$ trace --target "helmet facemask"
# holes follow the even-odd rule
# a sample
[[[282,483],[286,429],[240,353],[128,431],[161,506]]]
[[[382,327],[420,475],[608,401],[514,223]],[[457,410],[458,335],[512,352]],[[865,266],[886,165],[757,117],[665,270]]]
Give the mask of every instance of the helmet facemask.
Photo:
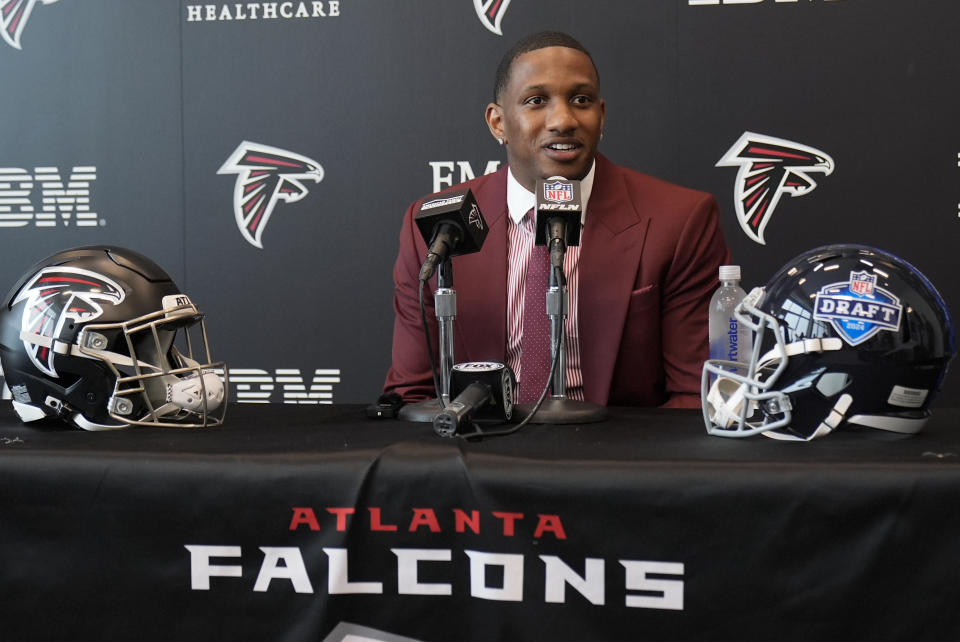
[[[737,437],[746,437],[789,424],[790,418],[789,400],[783,404],[784,395],[771,389],[787,364],[782,351],[772,350],[761,358],[760,351],[767,329],[772,332],[777,347],[784,345],[777,321],[757,308],[764,294],[763,288],[754,288],[735,308],[734,315],[740,324],[752,331],[754,348],[749,364],[719,359],[710,359],[704,363],[701,385],[704,420],[709,434]],[[777,413],[768,412],[776,403]]]
[[[744,437],[760,434],[779,439],[805,441],[828,434],[843,420],[852,400],[849,394],[836,395],[843,387],[836,384],[837,377],[820,367],[786,387],[777,387],[792,359],[796,360],[808,355],[842,349],[844,343],[838,338],[804,339],[787,344],[778,319],[760,309],[765,293],[764,288],[754,288],[735,309],[734,314],[738,321],[753,332],[754,351],[749,365],[723,360],[708,360],[704,365],[701,384],[704,420],[708,434],[731,437]],[[815,430],[803,435],[787,430],[794,419],[794,405],[790,395],[811,388],[814,395],[831,400],[824,409]],[[771,347],[761,354],[762,348]]]
[[[77,350],[80,355],[101,361],[110,369],[115,377],[114,390],[106,406],[110,417],[122,424],[175,427],[201,427],[221,424],[225,410],[226,371],[222,363],[212,363],[203,316],[185,295],[163,297],[164,309],[126,321],[114,323],[88,324],[78,335]],[[224,380],[215,373],[215,368],[224,373]],[[99,429],[94,425],[86,429]]]

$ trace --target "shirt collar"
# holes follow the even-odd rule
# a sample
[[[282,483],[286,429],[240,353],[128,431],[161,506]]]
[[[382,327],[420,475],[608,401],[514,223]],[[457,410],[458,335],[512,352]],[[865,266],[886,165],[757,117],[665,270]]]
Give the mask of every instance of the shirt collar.
[[[507,197],[509,216],[515,224],[521,223],[526,214],[535,206],[536,200],[535,194],[524,187],[515,179],[512,169],[508,168],[507,187]],[[581,194],[583,205],[582,220],[585,220],[588,202],[591,194],[594,180],[596,163],[595,158],[586,176],[581,181]]]

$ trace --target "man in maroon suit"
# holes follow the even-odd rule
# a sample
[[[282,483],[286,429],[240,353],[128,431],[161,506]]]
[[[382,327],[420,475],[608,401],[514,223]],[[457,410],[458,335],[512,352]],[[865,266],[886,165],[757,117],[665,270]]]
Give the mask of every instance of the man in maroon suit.
[[[533,243],[533,227],[527,212],[533,205],[536,180],[558,176],[581,180],[585,212],[580,247],[568,248],[564,269],[570,288],[566,377],[568,397],[601,404],[683,407],[699,407],[700,371],[707,354],[708,301],[717,284],[717,267],[729,260],[713,197],[615,165],[595,151],[604,126],[605,104],[599,93],[598,73],[588,52],[572,36],[546,31],[521,40],[505,56],[496,73],[495,101],[486,107],[486,121],[493,137],[506,148],[508,167],[456,187],[470,187],[490,229],[481,252],[453,258],[457,304],[454,329],[456,361],[502,361],[517,370],[520,395],[531,399],[533,374],[523,372],[523,351],[534,352],[523,338],[526,265]],[[427,248],[413,221],[423,200],[406,210],[395,269],[393,360],[383,389],[409,402],[435,396],[418,301],[418,276]],[[434,340],[438,337],[430,282],[426,288],[427,317]]]

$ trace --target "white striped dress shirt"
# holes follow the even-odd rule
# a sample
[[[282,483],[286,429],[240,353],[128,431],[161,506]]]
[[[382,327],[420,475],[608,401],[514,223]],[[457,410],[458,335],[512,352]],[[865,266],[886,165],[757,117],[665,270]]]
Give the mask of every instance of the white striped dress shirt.
[[[507,199],[509,216],[507,248],[508,271],[507,284],[507,361],[516,374],[518,382],[523,380],[520,363],[523,328],[524,297],[528,260],[534,246],[535,232],[533,220],[527,214],[535,205],[536,195],[522,187],[508,168],[507,187]],[[567,248],[564,263],[564,272],[567,279],[569,310],[565,325],[566,343],[566,385],[568,399],[584,400],[582,373],[580,367],[580,352],[578,328],[578,290],[580,246]],[[595,170],[595,162],[581,183],[581,193],[583,205],[583,216],[586,217],[587,205],[591,193]],[[581,233],[581,245],[585,241]]]

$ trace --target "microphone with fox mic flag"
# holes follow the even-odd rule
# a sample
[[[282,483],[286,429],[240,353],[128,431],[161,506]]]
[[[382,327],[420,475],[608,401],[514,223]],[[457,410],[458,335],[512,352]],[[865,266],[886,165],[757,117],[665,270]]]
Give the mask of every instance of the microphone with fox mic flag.
[[[446,193],[423,203],[414,220],[429,248],[419,276],[421,281],[429,280],[438,266],[451,257],[480,251],[488,231],[487,226],[470,188]]]
[[[510,367],[498,362],[471,362],[454,365],[451,373],[450,393],[454,400],[433,419],[434,432],[443,437],[452,437],[458,434],[461,425],[469,421],[501,423],[511,420],[513,410],[513,390],[514,376]]]
[[[551,263],[554,268],[562,268],[566,247],[579,245],[582,221],[583,207],[581,195],[581,185],[579,180],[570,180],[560,177],[553,177],[546,180],[538,180],[536,186],[536,222],[535,245],[547,245],[550,252]]]

